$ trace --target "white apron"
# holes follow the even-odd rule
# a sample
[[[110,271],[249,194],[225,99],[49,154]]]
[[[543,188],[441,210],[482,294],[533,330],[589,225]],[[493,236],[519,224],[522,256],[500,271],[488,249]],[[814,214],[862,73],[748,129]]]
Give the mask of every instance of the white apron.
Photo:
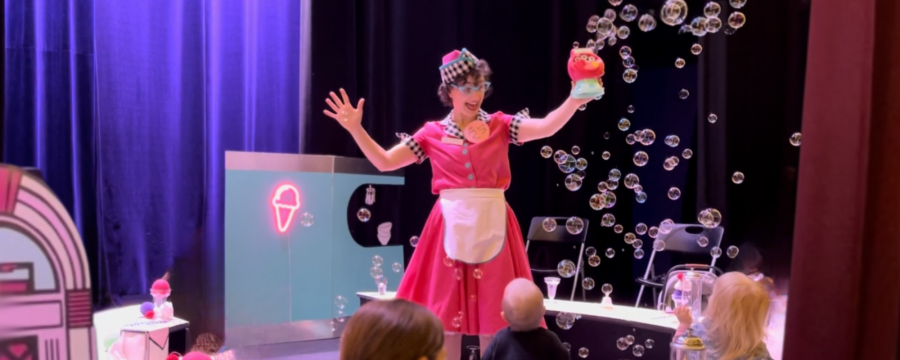
[[[506,238],[507,209],[503,189],[449,189],[440,191],[440,201],[444,224],[444,248],[447,255],[452,259],[469,264],[480,264],[488,262],[498,255],[503,248]]]

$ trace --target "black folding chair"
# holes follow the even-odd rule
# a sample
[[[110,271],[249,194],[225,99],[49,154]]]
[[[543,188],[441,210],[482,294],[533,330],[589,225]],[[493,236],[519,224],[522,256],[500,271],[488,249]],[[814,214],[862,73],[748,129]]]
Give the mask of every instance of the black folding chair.
[[[712,257],[710,253],[713,247],[720,247],[724,232],[724,228],[720,226],[713,228],[709,228],[696,224],[675,224],[668,234],[659,233],[657,240],[662,240],[665,244],[664,252],[698,255],[707,255],[712,260],[708,266],[711,271],[722,271],[715,268],[716,258]],[[643,277],[636,278],[636,282],[641,285],[635,306],[638,307],[645,287],[653,288],[654,293],[659,289],[664,289],[669,271],[657,276],[651,273],[656,252],[655,248],[650,256],[647,268]],[[707,246],[703,247],[699,245],[698,240],[701,236],[705,236],[709,241]],[[654,296],[654,303],[658,299]],[[699,266],[706,266],[704,263]],[[675,265],[673,269],[679,266]]]
[[[584,226],[582,231],[578,234],[572,234],[567,231],[565,226],[566,222],[569,218],[565,217],[534,217],[531,222],[528,233],[526,237],[526,254],[532,241],[539,242],[562,244],[580,244],[580,247],[576,269],[573,281],[573,286],[570,301],[574,301],[575,292],[579,284],[579,275],[584,278],[583,258],[589,223],[588,219],[582,219]],[[556,221],[557,225],[553,231],[549,232],[543,228],[543,221],[548,218]],[[557,274],[557,268],[545,269],[531,267],[531,272],[541,274]],[[583,302],[586,298],[584,288],[582,286],[582,292]]]

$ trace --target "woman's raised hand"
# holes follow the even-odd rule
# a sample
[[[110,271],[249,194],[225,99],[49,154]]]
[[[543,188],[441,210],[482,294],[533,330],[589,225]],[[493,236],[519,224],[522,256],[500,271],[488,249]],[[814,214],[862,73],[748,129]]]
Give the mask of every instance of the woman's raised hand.
[[[341,87],[340,92],[342,97],[338,97],[334,92],[330,92],[330,98],[326,98],[326,104],[330,107],[331,111],[327,109],[323,111],[325,115],[335,119],[343,127],[349,131],[361,126],[361,120],[363,113],[364,98],[359,99],[356,107],[353,107],[345,90]]]

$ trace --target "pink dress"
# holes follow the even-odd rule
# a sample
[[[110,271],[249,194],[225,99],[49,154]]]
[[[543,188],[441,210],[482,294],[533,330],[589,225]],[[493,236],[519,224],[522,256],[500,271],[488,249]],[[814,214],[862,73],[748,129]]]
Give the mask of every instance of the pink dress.
[[[486,263],[473,265],[451,260],[443,248],[444,222],[440,201],[434,206],[420,235],[419,242],[399,287],[397,296],[426,306],[442,320],[446,331],[474,335],[492,335],[508,325],[501,317],[501,303],[505,286],[515,278],[532,278],[521,231],[512,209],[506,204],[506,242],[498,255]],[[491,133],[487,140],[474,144],[459,141],[463,136],[459,128],[448,117],[441,121],[428,122],[412,136],[405,135],[403,141],[417,156],[418,164],[430,157],[433,172],[432,189],[434,195],[445,189],[473,188],[508,189],[511,179],[507,144],[516,143],[519,124],[527,115],[527,109],[516,115],[480,112],[478,119],[487,122]]]

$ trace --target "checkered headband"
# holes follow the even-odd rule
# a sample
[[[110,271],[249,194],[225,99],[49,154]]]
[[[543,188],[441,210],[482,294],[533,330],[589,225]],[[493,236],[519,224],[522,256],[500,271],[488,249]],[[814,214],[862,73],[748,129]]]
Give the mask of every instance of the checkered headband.
[[[446,84],[452,83],[454,79],[458,76],[466,73],[476,66],[478,59],[466,49],[464,48],[461,50],[454,50],[443,57],[443,65],[439,68],[441,73],[442,81]]]

